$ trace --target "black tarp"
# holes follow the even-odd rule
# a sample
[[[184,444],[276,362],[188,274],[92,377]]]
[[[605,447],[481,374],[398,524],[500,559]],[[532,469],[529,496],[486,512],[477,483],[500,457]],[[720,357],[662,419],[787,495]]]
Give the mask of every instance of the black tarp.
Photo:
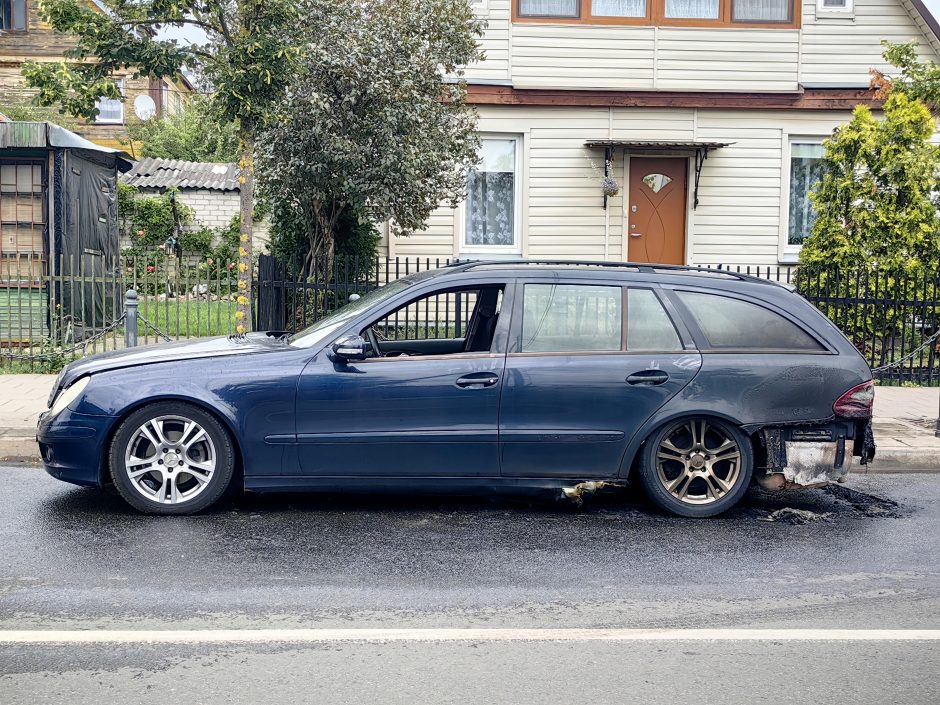
[[[80,340],[109,325],[121,313],[122,293],[117,285],[120,271],[120,250],[117,217],[117,170],[113,156],[75,149],[56,150],[53,196],[56,208],[55,226],[50,251],[54,259],[54,270],[65,282],[57,291],[58,314],[64,323],[71,322],[75,338]]]

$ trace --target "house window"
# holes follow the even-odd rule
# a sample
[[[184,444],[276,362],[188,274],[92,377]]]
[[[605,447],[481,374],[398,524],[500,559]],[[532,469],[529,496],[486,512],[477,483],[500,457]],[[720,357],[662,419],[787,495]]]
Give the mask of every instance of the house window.
[[[854,0],[818,0],[817,11],[823,14],[828,13],[840,13],[844,14],[853,12],[854,8]]]
[[[518,0],[518,12],[520,16],[527,17],[560,18],[578,18],[580,13],[580,0]]]
[[[518,177],[517,173],[519,138],[483,138],[481,148],[481,162],[468,172],[464,244],[465,248],[504,249],[515,248],[517,244]]]
[[[791,18],[791,0],[732,0],[732,19],[736,22],[751,22],[755,23],[768,22],[789,22]]]
[[[665,0],[665,16],[669,18],[708,19],[715,19],[719,18],[720,4],[719,0]]]
[[[124,122],[124,104],[122,100],[101,97],[96,104],[99,111],[95,121],[98,123],[107,123],[118,124]],[[123,96],[124,92],[124,79],[117,79],[116,83],[119,91]]]
[[[27,28],[27,7],[26,0],[0,0],[0,30],[25,31]]]
[[[810,193],[822,176],[824,149],[822,144],[793,142],[790,146],[789,203],[788,235],[787,240],[788,245],[800,245],[811,232],[816,219],[816,213],[810,201]]]
[[[646,0],[593,0],[591,4],[591,14],[596,17],[646,17],[647,11],[647,5]]]
[[[513,21],[518,22],[562,22],[572,24],[604,24],[725,27],[742,25],[800,27],[800,17],[794,10],[795,0],[513,0]],[[855,0],[814,0],[819,3],[834,3],[851,5]]]

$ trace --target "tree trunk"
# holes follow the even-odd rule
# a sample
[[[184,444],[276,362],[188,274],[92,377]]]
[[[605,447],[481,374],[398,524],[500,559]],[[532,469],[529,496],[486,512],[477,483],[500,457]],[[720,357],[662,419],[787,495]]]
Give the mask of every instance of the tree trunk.
[[[242,119],[239,132],[240,142],[240,177],[240,235],[239,239],[238,290],[236,313],[236,329],[239,334],[247,332],[252,326],[251,303],[252,296],[251,285],[253,266],[252,240],[253,232],[253,206],[255,178],[253,160],[254,138],[254,128],[250,121]]]
[[[334,217],[328,217],[325,213],[321,204],[314,205],[314,211],[320,230],[320,243],[319,248],[327,278],[331,276],[334,261],[335,245],[335,236],[334,229],[336,221]]]

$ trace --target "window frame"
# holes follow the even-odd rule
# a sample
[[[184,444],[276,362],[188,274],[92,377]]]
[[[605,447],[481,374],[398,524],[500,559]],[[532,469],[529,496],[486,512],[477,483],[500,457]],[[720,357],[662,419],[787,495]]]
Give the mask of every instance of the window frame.
[[[503,255],[511,258],[521,256],[523,249],[523,215],[524,141],[524,134],[518,133],[479,132],[481,142],[488,140],[513,140],[515,146],[513,180],[513,245],[472,245],[467,243],[468,230],[466,222],[468,206],[466,195],[463,201],[458,214],[457,242],[456,255]]]
[[[806,355],[837,355],[838,351],[826,340],[815,331],[787,312],[764,301],[726,291],[718,291],[713,289],[682,286],[668,288],[669,297],[681,313],[682,318],[690,331],[699,352],[710,354],[762,355],[771,354]],[[705,333],[701,328],[695,316],[682,300],[680,293],[707,295],[731,299],[762,308],[786,320],[812,339],[820,346],[820,350],[807,350],[787,348],[743,347],[713,347]]]
[[[597,356],[614,355],[651,356],[674,355],[680,357],[696,351],[695,340],[685,323],[681,314],[675,307],[659,285],[649,281],[627,282],[622,280],[585,278],[563,278],[547,276],[533,277],[517,280],[511,332],[509,336],[508,355],[514,357]],[[619,288],[621,292],[621,337],[620,350],[596,351],[522,351],[525,285],[556,285],[597,286],[609,288]],[[629,347],[628,331],[629,323],[629,305],[628,298],[630,290],[647,290],[652,291],[677,335],[680,348],[673,350],[653,350],[631,351]]]
[[[483,279],[470,279],[465,282],[451,281],[444,285],[431,286],[417,292],[408,290],[401,292],[380,314],[376,319],[371,312],[363,316],[337,336],[333,336],[327,346],[347,335],[361,335],[369,328],[400,310],[427,298],[477,288],[500,286],[502,290],[502,299],[498,320],[490,351],[464,351],[455,353],[436,355],[423,355],[388,357],[370,357],[359,361],[355,364],[370,364],[386,362],[424,361],[458,359],[502,357],[506,355],[510,328],[513,316],[516,282],[509,278],[485,278]]]
[[[646,17],[622,17],[594,16],[591,11],[592,7],[592,0],[580,0],[579,17],[557,17],[524,15],[519,12],[520,0],[512,0],[512,23],[580,24],[587,25],[626,25],[649,26],[752,28],[785,29],[797,29],[801,27],[802,13],[802,5],[795,0],[789,0],[789,19],[776,21],[772,20],[733,20],[732,0],[719,0],[719,17],[714,19],[702,18],[671,18],[665,16],[665,0],[647,0]]]
[[[817,0],[816,9],[816,16],[822,18],[854,18],[854,0],[845,0],[845,7],[826,7],[823,0]]]
[[[780,224],[778,254],[778,262],[782,264],[794,264],[799,262],[799,255],[803,244],[789,244],[789,236],[790,216],[789,209],[791,182],[791,166],[793,146],[797,144],[814,145],[821,145],[830,135],[810,135],[784,134],[784,157],[782,161],[782,170],[780,204]]]
[[[0,32],[9,33],[25,33],[29,31],[29,18],[30,4],[29,0],[22,0],[24,15],[24,24],[22,28],[11,27],[6,29],[0,27]],[[8,4],[10,9],[10,14],[11,22],[15,22],[15,4],[18,0],[0,0],[0,4]]]
[[[121,125],[125,124],[126,111],[125,106],[126,88],[125,77],[115,77],[115,81],[118,86],[122,99],[114,99],[99,97],[96,101],[96,106],[100,112],[95,117],[95,124],[112,125]],[[100,104],[102,100],[112,100],[118,102],[120,109],[120,117],[117,119],[102,118]]]

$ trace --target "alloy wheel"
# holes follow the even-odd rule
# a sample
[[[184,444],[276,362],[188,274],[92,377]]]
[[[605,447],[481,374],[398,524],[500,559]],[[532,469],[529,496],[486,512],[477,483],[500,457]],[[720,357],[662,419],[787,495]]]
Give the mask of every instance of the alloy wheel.
[[[141,424],[132,435],[126,447],[124,459],[125,471],[132,487],[147,499],[160,504],[176,505],[191,501],[207,487],[216,470],[217,454],[212,439],[203,427],[192,419],[176,415],[155,417]]]
[[[692,419],[676,426],[663,438],[656,453],[656,467],[657,475],[665,490],[682,503],[696,505],[712,504],[725,496],[735,487],[741,476],[741,453],[737,443],[721,426],[703,419]]]

